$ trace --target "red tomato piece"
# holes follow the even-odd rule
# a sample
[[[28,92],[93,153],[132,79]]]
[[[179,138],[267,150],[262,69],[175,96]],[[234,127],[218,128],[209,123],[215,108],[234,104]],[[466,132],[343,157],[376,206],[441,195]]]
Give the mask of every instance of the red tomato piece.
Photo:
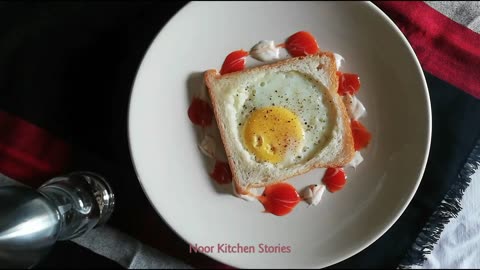
[[[344,95],[348,93],[348,94],[352,95],[356,94],[359,90],[361,85],[359,76],[356,74],[345,73],[337,72],[337,74],[339,77],[339,82],[338,91],[339,95]]]
[[[215,164],[214,168],[211,174],[210,175],[217,183],[222,184],[227,184],[231,183],[232,179],[232,174],[228,163],[221,161],[217,160]]]
[[[266,187],[262,195],[258,197],[259,200],[263,205],[266,211],[278,216],[282,216],[287,214],[291,212],[294,208],[301,200],[300,196],[294,187],[287,183],[283,182],[281,183],[273,184]]]
[[[209,103],[199,98],[193,98],[192,102],[188,110],[188,115],[190,119],[193,124],[205,127],[211,124],[213,116],[213,111],[210,106]]]
[[[285,46],[290,55],[294,56],[293,57],[310,55],[311,54],[315,54],[319,52],[319,47],[317,42],[315,38],[311,33],[305,31],[301,31],[294,34],[287,39]]]
[[[359,150],[365,148],[369,143],[371,139],[371,135],[369,131],[358,121],[352,120],[351,122],[351,126],[352,134],[354,141],[354,146],[355,150]]]
[[[245,67],[246,61],[246,57],[250,54],[246,51],[242,50],[238,50],[233,52],[232,52],[225,58],[224,62],[220,71],[221,76],[222,75],[233,72],[243,70]]]
[[[346,175],[343,169],[344,168],[328,168],[326,171],[322,181],[326,186],[329,191],[333,193],[342,189],[346,183]]]

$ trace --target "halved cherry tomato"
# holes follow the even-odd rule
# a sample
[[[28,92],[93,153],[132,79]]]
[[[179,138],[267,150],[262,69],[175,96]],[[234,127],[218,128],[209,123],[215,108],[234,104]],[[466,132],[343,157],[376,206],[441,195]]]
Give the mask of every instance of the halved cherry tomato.
[[[214,168],[210,175],[217,183],[222,184],[226,184],[231,183],[232,179],[232,174],[228,163],[218,160],[217,160],[215,164]]]
[[[205,127],[211,124],[213,116],[213,112],[208,102],[205,101],[199,98],[193,98],[192,102],[188,110],[188,115],[192,123],[200,126]]]
[[[282,216],[287,214],[291,212],[294,208],[301,200],[299,195],[295,188],[291,185],[282,181],[281,183],[273,184],[266,187],[262,195],[258,197],[259,201],[264,205],[265,211],[273,214],[278,216]]]
[[[290,55],[295,57],[300,56],[306,56],[306,55],[318,53],[319,49],[318,43],[315,38],[311,33],[305,31],[301,31],[296,33],[289,37],[286,41],[285,46]]]
[[[331,193],[338,191],[342,189],[346,183],[346,175],[343,169],[341,168],[328,168],[326,171],[322,181],[326,186],[326,187]]]
[[[238,50],[233,52],[232,52],[225,58],[224,62],[220,71],[221,76],[222,75],[233,72],[243,70],[245,67],[246,60],[245,58],[250,54],[246,51],[242,50]]]
[[[339,95],[344,95],[348,93],[348,94],[353,95],[359,91],[361,85],[360,84],[360,80],[358,75],[356,74],[337,72],[338,77],[339,75],[339,80],[338,91]]]
[[[371,139],[371,135],[369,131],[358,121],[352,120],[351,122],[351,126],[352,134],[354,142],[354,146],[355,150],[359,150],[365,148],[369,143]]]

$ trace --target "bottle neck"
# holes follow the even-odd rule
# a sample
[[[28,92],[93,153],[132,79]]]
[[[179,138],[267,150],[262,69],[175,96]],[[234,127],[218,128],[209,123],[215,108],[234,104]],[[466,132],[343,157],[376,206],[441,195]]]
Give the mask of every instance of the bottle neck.
[[[87,205],[79,199],[75,199],[66,191],[55,186],[45,186],[38,190],[41,194],[55,206],[59,221],[59,225],[58,240],[69,240],[75,238],[94,227],[95,223],[87,224],[88,220],[84,219],[82,213],[88,214],[91,210],[91,206]]]
[[[69,175],[55,178],[46,183],[37,190],[56,206],[60,222],[59,240],[68,240],[79,236],[99,225],[103,224],[109,217],[113,210],[114,204],[114,195],[110,188],[103,178],[91,173],[85,172],[78,172]]]

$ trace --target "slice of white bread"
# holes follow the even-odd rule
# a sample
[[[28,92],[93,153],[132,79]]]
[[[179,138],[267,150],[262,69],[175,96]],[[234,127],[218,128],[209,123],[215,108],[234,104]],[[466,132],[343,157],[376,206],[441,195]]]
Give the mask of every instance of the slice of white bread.
[[[297,175],[303,174],[315,168],[342,167],[352,160],[355,152],[349,118],[344,104],[341,97],[337,94],[338,82],[337,71],[334,54],[326,51],[310,56],[292,58],[265,65],[227,74],[221,75],[215,70],[209,70],[205,72],[204,77],[213,108],[215,116],[233,176],[233,180],[238,194],[248,194],[249,188],[256,188],[282,181]],[[238,89],[249,89],[248,85],[274,73],[279,73],[297,72],[312,82],[321,93],[322,105],[328,111],[327,130],[312,130],[321,134],[321,141],[313,154],[308,157],[288,166],[280,166],[266,162],[257,161],[254,156],[245,147],[242,141],[240,121],[237,117],[242,104],[233,101]]]

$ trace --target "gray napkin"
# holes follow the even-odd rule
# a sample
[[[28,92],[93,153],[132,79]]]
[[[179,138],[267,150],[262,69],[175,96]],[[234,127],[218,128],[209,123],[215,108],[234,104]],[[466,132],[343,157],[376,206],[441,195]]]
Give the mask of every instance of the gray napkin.
[[[133,269],[173,269],[191,269],[191,267],[178,260],[160,252],[153,248],[141,243],[133,238],[108,226],[104,226],[93,230],[81,237],[71,240],[74,242],[110,259],[115,261],[126,268]]]
[[[467,27],[475,32],[480,33],[480,1],[425,1],[427,4],[439,12],[450,18],[452,20]]]

